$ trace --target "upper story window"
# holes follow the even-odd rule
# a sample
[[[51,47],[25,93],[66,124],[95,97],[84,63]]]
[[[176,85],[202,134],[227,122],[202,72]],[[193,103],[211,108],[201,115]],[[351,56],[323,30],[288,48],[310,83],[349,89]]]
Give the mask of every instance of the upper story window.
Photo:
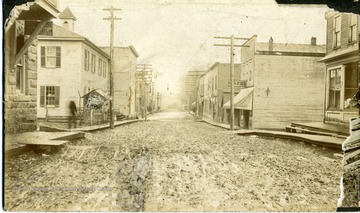
[[[61,47],[57,46],[41,46],[41,67],[54,68],[62,67],[61,66]]]
[[[107,62],[105,61],[103,61],[103,77],[106,78],[107,72]]]
[[[349,18],[349,22],[350,26],[349,31],[350,29],[349,34],[349,43],[353,42],[357,40],[357,15],[351,14]]]
[[[91,72],[94,73],[95,73],[96,69],[96,55],[95,54],[91,54]]]
[[[85,50],[84,63],[84,69],[87,71],[89,71],[90,58],[90,54],[88,50]]]
[[[334,31],[333,37],[334,35],[333,43],[333,47],[335,48],[340,47],[341,30],[341,16],[339,15],[334,18],[334,27],[333,31]]]
[[[217,81],[218,81],[217,74],[215,77],[215,90],[219,89],[218,88]]]
[[[102,73],[103,69],[102,71],[103,67],[102,68],[103,64],[103,61],[100,57],[98,60],[98,75],[101,76],[102,74]]]

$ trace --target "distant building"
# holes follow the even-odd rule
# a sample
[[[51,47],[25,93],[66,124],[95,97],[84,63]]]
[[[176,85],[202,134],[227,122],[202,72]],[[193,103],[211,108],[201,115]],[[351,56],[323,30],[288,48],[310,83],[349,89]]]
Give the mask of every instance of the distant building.
[[[186,73],[184,81],[184,89],[183,104],[188,111],[192,110],[196,108],[196,104],[198,92],[198,81],[199,77],[205,73],[205,71],[190,71]]]
[[[136,109],[136,80],[135,75],[137,67],[137,59],[139,55],[136,50],[132,45],[128,47],[114,47],[114,101],[114,110],[123,114],[127,116],[135,116],[139,113]],[[103,50],[110,54],[110,47],[102,47]]]
[[[156,79],[158,74],[157,71],[153,70],[152,66],[147,66],[143,64],[142,65],[138,65],[137,70],[135,75],[136,79],[136,87],[135,91],[136,103],[136,110],[139,116],[140,115],[142,116],[140,117],[145,117],[145,108],[147,113],[147,114],[152,113],[157,111],[158,107],[157,103],[158,99],[156,87],[155,80]],[[160,95],[159,98],[161,98]]]
[[[95,89],[101,90],[105,92],[109,90],[109,56],[96,45],[86,38],[76,33],[72,32],[75,18],[68,7],[58,16],[63,18],[61,18],[62,27],[54,24],[52,29],[53,35],[42,35],[38,36],[37,55],[38,82],[37,87],[37,117],[41,119],[51,116],[60,116],[64,117],[71,115],[68,107],[70,101],[75,101],[77,107],[84,107],[82,97],[89,92]]]
[[[224,104],[230,100],[230,92],[231,88],[230,75],[230,64],[226,64],[217,62],[206,71],[199,79],[199,84],[202,88],[199,91],[199,95],[201,108],[200,110],[202,114],[199,116],[202,117],[209,118],[215,121],[223,123],[229,123],[229,110],[224,109]],[[239,93],[241,85],[240,77],[241,69],[241,64],[235,64],[234,69],[234,94]],[[238,112],[235,112],[235,124],[239,124],[238,121]]]
[[[37,115],[37,99],[38,71],[36,55],[39,53],[37,47],[38,43],[37,38],[38,34],[51,34],[51,25],[47,22],[53,18],[56,18],[59,12],[56,8],[56,1],[39,0],[14,7],[5,23],[4,32],[4,92],[5,114],[4,118],[5,122],[5,132],[23,132],[36,130],[37,124],[36,113]]]
[[[325,91],[325,118],[325,122],[348,123],[350,118],[358,117],[358,108],[345,108],[345,101],[354,96],[358,88],[358,83],[360,82],[359,63],[359,35],[360,31],[359,24],[359,15],[334,12],[328,12],[325,17],[327,22],[327,35],[326,56],[321,59],[320,61],[325,63],[326,67],[325,72],[326,72]]]
[[[236,98],[236,108],[241,109],[242,123],[246,126],[257,129],[283,129],[293,122],[302,122],[323,121],[324,75],[324,65],[318,62],[325,54],[325,45],[316,45],[316,38],[311,38],[310,44],[287,44],[275,43],[271,37],[268,43],[257,43],[257,36],[254,36],[243,44],[249,46],[241,48],[241,56],[242,68],[241,79],[244,83],[245,88],[242,88],[240,93]]]

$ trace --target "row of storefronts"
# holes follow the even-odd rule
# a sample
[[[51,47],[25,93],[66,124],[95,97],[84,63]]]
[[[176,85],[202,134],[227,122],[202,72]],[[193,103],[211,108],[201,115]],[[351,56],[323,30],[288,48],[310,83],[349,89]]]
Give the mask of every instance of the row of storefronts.
[[[342,124],[348,123],[349,119],[358,116],[358,109],[345,104],[348,100],[354,96],[358,89],[359,79],[359,20],[358,15],[333,12],[327,12],[326,16],[327,24],[327,45],[317,45],[315,37],[309,38],[309,44],[290,44],[276,43],[272,37],[265,43],[257,42],[257,36],[255,35],[247,40],[241,50],[241,64],[235,65],[234,76],[234,93],[235,125],[245,128],[266,129],[281,129],[293,122],[328,122]],[[229,123],[230,93],[230,64],[216,63],[198,78],[197,109],[198,115],[222,123]]]

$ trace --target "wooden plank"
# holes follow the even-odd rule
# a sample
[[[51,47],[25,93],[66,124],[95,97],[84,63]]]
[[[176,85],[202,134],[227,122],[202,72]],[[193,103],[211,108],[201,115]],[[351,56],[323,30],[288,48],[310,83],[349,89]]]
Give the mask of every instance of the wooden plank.
[[[348,127],[344,125],[339,125],[326,123],[318,122],[311,122],[307,123],[291,123],[292,128],[293,127],[297,127],[304,128],[315,131],[321,131],[325,132],[341,134],[342,135],[349,136],[349,127]]]
[[[34,31],[33,32],[31,36],[29,37],[24,45],[17,54],[16,53],[15,60],[13,66],[15,66],[19,61],[24,53],[25,53],[32,43],[37,36],[40,31],[41,31],[48,21],[49,20],[42,20],[38,25]]]
[[[40,139],[36,139],[38,140],[28,141],[22,141],[18,142],[21,144],[32,145],[42,145],[57,146],[62,145],[70,141],[62,140],[56,140]]]
[[[340,138],[346,139],[347,138],[346,136],[333,133],[325,132],[310,130],[302,128],[289,126],[286,126],[286,132],[295,132],[300,131],[302,133],[307,133],[319,135],[335,137]],[[293,131],[294,130],[296,131]]]
[[[83,132],[70,132],[72,133],[68,133],[61,136],[59,136],[55,138],[50,138],[50,140],[56,140],[65,141],[69,141],[79,139],[85,138],[85,133]]]
[[[342,148],[343,139],[328,136],[324,136],[305,134],[292,133],[276,131],[255,130],[254,130],[242,130],[238,132],[238,135],[250,135],[269,136],[283,138],[297,140],[309,143],[340,149]]]

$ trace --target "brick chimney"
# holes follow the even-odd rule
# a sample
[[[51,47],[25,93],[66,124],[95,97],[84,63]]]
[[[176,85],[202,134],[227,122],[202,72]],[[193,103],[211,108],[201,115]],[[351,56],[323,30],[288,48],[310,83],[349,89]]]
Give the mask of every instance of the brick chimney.
[[[311,40],[311,45],[316,45],[316,37],[312,37]]]
[[[273,51],[273,39],[274,38],[270,37],[269,44],[269,51]]]

